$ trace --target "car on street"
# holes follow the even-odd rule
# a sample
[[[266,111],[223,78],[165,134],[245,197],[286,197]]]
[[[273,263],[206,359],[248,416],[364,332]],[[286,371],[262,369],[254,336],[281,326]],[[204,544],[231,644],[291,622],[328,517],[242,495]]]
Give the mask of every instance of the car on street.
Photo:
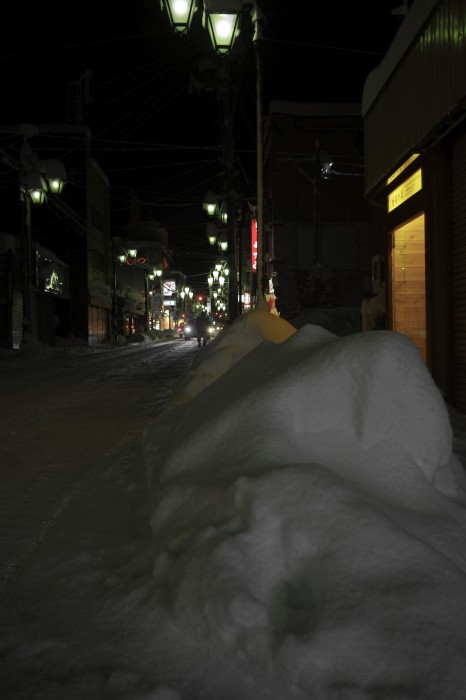
[[[187,320],[185,324],[180,324],[179,332],[180,336],[186,340],[197,338],[196,321],[195,317]],[[210,339],[214,337],[218,332],[219,328],[216,324],[211,321],[209,328],[209,333],[208,338]]]
[[[182,331],[182,336],[185,340],[189,340],[197,337],[196,334],[196,328],[195,319],[188,319],[184,325]]]

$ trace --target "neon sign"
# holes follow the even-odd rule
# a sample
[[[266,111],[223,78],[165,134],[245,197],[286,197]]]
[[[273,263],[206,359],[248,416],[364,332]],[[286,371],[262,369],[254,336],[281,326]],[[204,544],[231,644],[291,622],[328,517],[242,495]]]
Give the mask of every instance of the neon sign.
[[[253,272],[257,272],[258,243],[257,240],[257,220],[252,218],[251,223],[251,269]]]

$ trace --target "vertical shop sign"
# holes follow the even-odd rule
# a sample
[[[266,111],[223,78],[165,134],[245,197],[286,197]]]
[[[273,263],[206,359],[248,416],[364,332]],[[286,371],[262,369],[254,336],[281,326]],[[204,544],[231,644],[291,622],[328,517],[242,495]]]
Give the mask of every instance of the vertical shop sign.
[[[257,231],[257,220],[252,218],[251,223],[251,268],[252,272],[257,272],[257,259],[258,254]]]

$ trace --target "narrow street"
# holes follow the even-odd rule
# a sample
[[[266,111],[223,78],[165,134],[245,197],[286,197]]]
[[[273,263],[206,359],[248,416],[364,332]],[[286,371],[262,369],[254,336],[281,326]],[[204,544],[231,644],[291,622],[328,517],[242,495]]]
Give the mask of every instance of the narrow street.
[[[188,368],[198,348],[195,342],[172,340],[104,350],[82,349],[48,350],[36,357],[3,357],[0,362],[1,406],[0,440],[2,481],[0,500],[0,627],[2,631],[0,645],[0,697],[12,699],[40,697],[41,683],[49,689],[51,665],[58,675],[75,672],[64,670],[72,662],[80,669],[94,666],[98,653],[122,634],[120,624],[101,619],[111,587],[146,570],[140,554],[150,539],[141,439],[142,425],[162,408],[174,380]],[[90,660],[73,658],[71,646],[84,634]],[[74,681],[68,697],[89,697],[93,692]],[[90,617],[84,621],[74,603],[84,599]],[[61,649],[50,651],[50,639],[60,640]],[[128,572],[121,571],[121,561],[128,561]],[[96,681],[95,697],[101,697],[100,684]],[[19,646],[25,653],[10,652]],[[118,643],[125,657],[125,643]],[[55,697],[64,698],[60,689]]]
[[[173,381],[188,367],[197,348],[193,342],[182,342],[177,340],[155,344],[151,343],[107,350],[70,353],[53,351],[29,363],[25,357],[0,364],[1,399],[0,444],[1,448],[2,478],[0,521],[1,583],[2,589],[37,548],[51,528],[58,527],[73,502],[100,481],[111,482],[118,473],[134,471],[138,478],[143,478],[139,443],[142,425],[147,418],[152,418],[164,403]]]

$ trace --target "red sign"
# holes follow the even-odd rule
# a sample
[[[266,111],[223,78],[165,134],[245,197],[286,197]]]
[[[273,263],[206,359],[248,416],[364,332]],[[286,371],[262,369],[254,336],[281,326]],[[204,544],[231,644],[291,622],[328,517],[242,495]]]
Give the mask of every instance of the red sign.
[[[257,272],[257,258],[258,254],[257,231],[257,220],[253,219],[251,221],[251,268],[253,272]]]

